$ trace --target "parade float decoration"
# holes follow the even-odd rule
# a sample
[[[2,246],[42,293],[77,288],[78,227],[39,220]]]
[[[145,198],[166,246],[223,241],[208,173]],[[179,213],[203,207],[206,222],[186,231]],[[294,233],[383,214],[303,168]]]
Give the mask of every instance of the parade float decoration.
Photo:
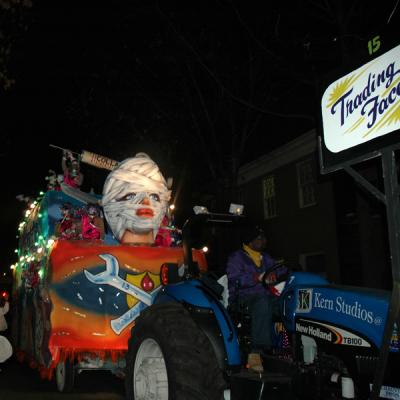
[[[73,377],[77,371],[85,369],[109,369],[118,374],[123,370],[128,338],[137,317],[144,308],[150,305],[160,289],[160,268],[165,263],[183,264],[183,251],[171,234],[168,240],[163,240],[166,230],[177,231],[168,226],[168,204],[171,192],[156,163],[143,152],[120,163],[85,151],[81,158],[96,166],[112,170],[106,180],[102,196],[87,193],[60,182],[59,189],[40,193],[36,200],[29,202],[24,218],[19,227],[18,261],[14,266],[13,309],[12,339],[17,356],[20,360],[27,360],[31,366],[39,369],[42,377],[51,378],[55,369],[57,386],[60,391],[72,390]],[[207,268],[203,252],[195,251],[194,259],[202,270]]]

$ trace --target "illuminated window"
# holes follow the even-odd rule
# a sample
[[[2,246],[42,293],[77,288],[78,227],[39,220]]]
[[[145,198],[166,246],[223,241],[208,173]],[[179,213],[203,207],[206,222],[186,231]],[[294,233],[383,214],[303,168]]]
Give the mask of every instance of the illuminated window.
[[[276,202],[275,185],[275,180],[273,174],[263,179],[263,192],[264,214],[264,218],[269,219],[277,216]]]
[[[299,193],[299,202],[300,208],[311,206],[316,204],[315,195],[315,185],[316,185],[314,169],[312,160],[309,159],[304,161],[297,164],[298,191]]]

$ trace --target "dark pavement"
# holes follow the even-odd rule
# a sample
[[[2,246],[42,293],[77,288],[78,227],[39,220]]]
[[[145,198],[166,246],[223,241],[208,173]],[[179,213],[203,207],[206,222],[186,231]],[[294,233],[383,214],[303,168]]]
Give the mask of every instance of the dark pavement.
[[[57,391],[54,381],[42,380],[37,371],[29,368],[26,364],[22,364],[18,362],[13,357],[0,365],[1,370],[0,375],[0,400],[57,400],[61,399],[66,400],[124,400],[124,382],[106,371],[97,371],[89,372],[85,371],[78,375],[75,381],[75,389],[73,393],[69,394],[62,394]]]
[[[84,371],[76,377],[74,392],[67,394],[59,393],[56,388],[55,382],[41,379],[38,372],[32,369],[25,363],[19,363],[13,356],[11,359],[0,365],[0,400],[118,400],[125,400],[124,387],[124,381],[114,376],[109,371]],[[284,381],[277,385],[267,381],[262,389],[259,383],[248,381],[242,381],[239,379],[232,383],[235,387],[236,391],[236,395],[231,397],[227,394],[226,399],[243,399],[294,400],[295,398],[291,392],[290,388]],[[262,393],[260,397],[260,390]]]
[[[19,363],[14,355],[4,363],[0,363],[0,400],[125,400],[124,380],[115,376],[108,371],[84,371],[76,376],[73,392],[67,394],[58,392],[54,378],[50,381],[41,379],[38,371],[29,367],[27,363]],[[294,394],[285,373],[288,367],[286,361],[277,362],[274,357],[264,358],[265,373],[263,377],[264,385],[259,381],[257,374],[245,371],[231,376],[232,393],[225,393],[225,400],[298,400]],[[279,372],[270,372],[274,370]]]

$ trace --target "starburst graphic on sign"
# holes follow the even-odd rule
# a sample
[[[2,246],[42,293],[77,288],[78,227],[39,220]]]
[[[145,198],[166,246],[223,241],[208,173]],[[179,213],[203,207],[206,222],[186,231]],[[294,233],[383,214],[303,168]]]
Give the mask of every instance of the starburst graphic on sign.
[[[352,132],[360,125],[364,122],[365,118],[366,117],[361,117],[345,132],[344,133],[344,134]]]
[[[393,87],[397,85],[400,81],[400,77],[398,77],[398,78],[394,80],[388,88],[382,93],[382,97],[386,97],[390,91],[391,91]]]
[[[357,78],[354,76],[350,76],[335,85],[329,97],[329,100],[326,107],[329,108],[339,100],[343,95],[343,94],[347,92],[349,88],[354,82]]]
[[[368,136],[370,134],[375,130],[380,128],[400,121],[400,104],[395,103],[388,111],[389,111],[385,117],[381,120],[371,129],[365,134],[362,136],[364,137]]]
[[[329,100],[326,106],[328,108],[329,108],[334,104],[345,94],[358,78],[364,74],[364,73],[372,64],[371,65],[367,67],[362,69],[358,74],[349,76],[350,77],[346,78],[339,82],[334,86],[332,91],[329,97]]]

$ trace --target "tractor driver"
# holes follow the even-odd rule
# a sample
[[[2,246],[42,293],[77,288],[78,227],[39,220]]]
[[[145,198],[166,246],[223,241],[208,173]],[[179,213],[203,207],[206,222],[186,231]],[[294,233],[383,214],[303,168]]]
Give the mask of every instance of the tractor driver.
[[[232,253],[228,259],[226,272],[228,277],[229,299],[230,304],[238,301],[249,309],[251,320],[251,348],[248,358],[247,367],[256,372],[263,372],[263,368],[261,356],[262,352],[269,353],[271,350],[271,340],[272,320],[273,310],[277,302],[277,297],[274,297],[265,283],[270,284],[277,280],[277,276],[275,272],[267,273],[275,264],[274,259],[264,250],[266,245],[266,237],[264,231],[257,226],[253,227],[248,227],[243,231],[242,236],[243,245],[240,249]]]

